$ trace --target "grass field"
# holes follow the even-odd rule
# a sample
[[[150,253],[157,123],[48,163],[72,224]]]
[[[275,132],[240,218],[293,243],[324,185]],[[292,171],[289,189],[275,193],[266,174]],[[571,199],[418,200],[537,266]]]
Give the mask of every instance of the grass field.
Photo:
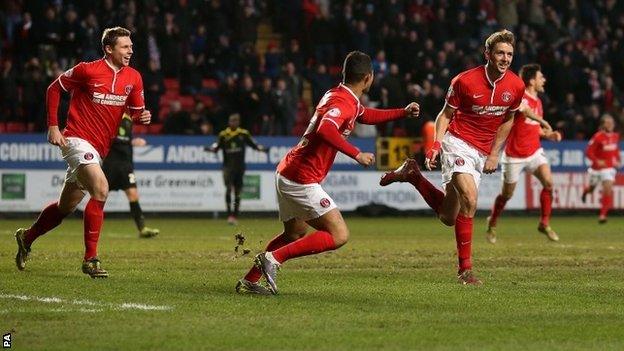
[[[220,220],[162,219],[148,221],[161,229],[161,236],[154,239],[137,239],[131,220],[106,220],[100,246],[100,256],[111,277],[105,280],[92,280],[79,271],[82,255],[82,223],[74,218],[36,242],[25,272],[18,272],[14,265],[14,228],[28,225],[30,220],[4,220],[0,222],[0,333],[12,332],[13,349],[24,350],[261,350],[400,350],[409,349],[438,350],[624,350],[624,219],[615,217],[605,226],[597,226],[595,217],[558,217],[552,222],[563,240],[553,244],[536,232],[536,218],[506,217],[499,222],[499,241],[494,247],[483,239],[484,218],[477,219],[473,249],[476,271],[486,284],[480,287],[460,286],[455,279],[455,244],[452,230],[427,217],[378,219],[346,218],[352,233],[350,243],[336,252],[294,260],[285,264],[279,276],[280,296],[236,296],[233,286],[251,264],[251,255],[235,258],[233,234],[237,231]],[[275,219],[243,219],[239,228],[248,238],[248,247],[255,253],[281,228]]]

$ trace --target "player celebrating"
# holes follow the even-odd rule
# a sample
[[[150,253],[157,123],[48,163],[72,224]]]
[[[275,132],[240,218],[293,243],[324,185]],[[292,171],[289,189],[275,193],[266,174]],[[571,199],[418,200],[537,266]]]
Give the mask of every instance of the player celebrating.
[[[117,27],[104,29],[101,42],[105,57],[91,62],[82,62],[70,69],[60,76],[48,87],[46,103],[47,107],[48,140],[51,144],[59,146],[64,159],[68,164],[66,178],[58,201],[47,206],[41,213],[34,224],[29,229],[19,228],[15,235],[18,247],[16,263],[18,269],[23,270],[33,242],[40,236],[58,226],[67,215],[73,212],[85,195],[85,189],[91,197],[84,211],[84,230],[85,252],[82,271],[94,278],[108,276],[108,272],[101,268],[97,252],[97,246],[103,219],[103,209],[108,193],[108,184],[101,167],[102,160],[107,154],[121,122],[121,117],[127,108],[131,109],[133,116],[145,124],[149,124],[151,117],[150,111],[144,111],[143,85],[140,73],[128,66],[133,52],[133,47],[129,32],[126,28]],[[62,133],[59,129],[57,115],[61,91],[71,93],[66,129]]]
[[[607,214],[613,204],[613,185],[617,171],[621,164],[620,158],[619,141],[619,133],[614,132],[615,126],[614,118],[610,114],[605,114],[601,117],[600,124],[600,130],[593,135],[588,144],[586,151],[586,155],[592,162],[591,166],[588,170],[589,176],[589,184],[584,190],[582,196],[583,203],[585,202],[588,194],[592,193],[597,185],[601,183],[602,187],[601,204],[599,215],[599,223],[603,224],[607,222]]]
[[[552,177],[550,167],[540,143],[540,137],[555,141],[561,141],[560,133],[553,131],[547,123],[543,126],[539,124],[544,121],[542,103],[537,93],[543,93],[546,80],[538,64],[528,64],[521,67],[519,74],[526,86],[521,106],[519,112],[515,117],[513,126],[506,143],[505,149],[501,158],[503,184],[501,193],[496,197],[492,212],[487,221],[487,240],[494,245],[496,241],[496,223],[507,202],[512,196],[521,172],[525,170],[532,173],[541,183],[543,187],[540,196],[541,214],[538,231],[544,234],[552,241],[558,241],[559,237],[549,224],[552,205]]]
[[[139,198],[134,170],[133,159],[133,146],[142,146],[146,145],[145,139],[139,138],[132,138],[132,119],[128,113],[124,113],[117,136],[113,141],[108,155],[104,161],[103,166],[103,170],[109,185],[109,191],[123,190],[129,202],[130,211],[139,232],[139,237],[144,238],[150,238],[160,234],[158,229],[146,227],[143,212],[139,203]]]
[[[381,178],[380,185],[385,186],[397,181],[412,183],[445,225],[455,226],[455,232],[459,262],[458,279],[460,283],[480,285],[481,281],[472,273],[471,248],[473,229],[473,219],[477,206],[477,191],[482,173],[493,173],[497,168],[500,149],[511,129],[515,112],[519,109],[524,91],[524,85],[521,79],[509,70],[513,57],[514,34],[507,30],[502,30],[489,36],[485,43],[485,52],[486,64],[463,72],[453,79],[447,94],[445,106],[436,118],[435,139],[433,147],[426,153],[425,165],[429,169],[435,167],[438,154],[442,151],[441,162],[443,183],[446,193],[439,190],[422,175],[415,160],[407,159],[403,165],[396,170],[387,173]]]
[[[280,219],[283,223],[284,229],[282,233],[270,241],[265,252],[256,256],[256,266],[235,286],[238,293],[277,294],[276,274],[279,267],[286,261],[290,259],[336,249],[345,244],[349,236],[349,231],[343,218],[335,203],[323,189],[320,184],[330,170],[337,152],[341,152],[356,160],[360,164],[367,167],[374,163],[374,154],[361,151],[345,140],[353,130],[356,121],[365,124],[378,124],[405,117],[416,117],[419,113],[419,106],[415,102],[402,109],[381,110],[362,107],[359,101],[360,97],[369,90],[374,78],[370,56],[354,50],[346,56],[343,66],[343,82],[336,87],[328,90],[318,104],[309,125],[300,142],[288,152],[277,167],[276,186]],[[258,283],[262,274],[270,285],[268,290]],[[306,235],[308,224],[316,230],[312,234]]]
[[[240,127],[240,114],[233,114],[229,116],[228,127],[219,133],[218,140],[210,146],[204,148],[206,151],[215,152],[222,148],[223,152],[223,177],[226,190],[225,198],[229,224],[236,225],[239,212],[245,169],[245,147],[248,145],[256,150],[264,152],[268,152],[267,148],[257,143],[252,137],[249,131]],[[232,203],[231,194],[234,189],[234,210],[232,211],[231,201]]]

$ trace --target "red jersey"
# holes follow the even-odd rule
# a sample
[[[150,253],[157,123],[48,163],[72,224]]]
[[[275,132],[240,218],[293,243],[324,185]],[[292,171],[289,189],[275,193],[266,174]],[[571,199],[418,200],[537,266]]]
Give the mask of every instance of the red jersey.
[[[588,144],[586,151],[586,155],[592,162],[591,168],[596,170],[616,167],[616,164],[620,164],[619,134],[615,132],[598,131],[593,135]],[[597,163],[598,159],[604,161],[604,165],[598,165]]]
[[[107,155],[112,141],[116,136],[126,107],[136,111],[144,110],[143,84],[141,76],[138,71],[130,67],[123,67],[116,71],[105,59],[90,62],[82,62],[62,74],[48,89],[48,126],[58,125],[57,113],[58,97],[55,105],[50,93],[57,81],[64,91],[71,93],[67,122],[63,135],[67,137],[77,137],[88,141],[98,152],[103,159]]]
[[[316,107],[315,113],[310,122],[300,142],[288,152],[278,165],[277,170],[281,175],[290,180],[302,184],[319,183],[325,178],[333,163],[338,150],[325,142],[316,134],[321,123],[333,123],[345,139],[349,136],[355,126],[356,118],[363,113],[364,108],[355,94],[347,87],[341,84],[327,91]]]
[[[492,146],[497,130],[502,123],[505,115],[510,111],[517,111],[521,103],[525,87],[521,79],[514,73],[509,70],[493,83],[486,74],[486,66],[480,66],[460,73],[452,81],[446,99],[446,104],[456,110],[447,131],[468,143],[482,153],[488,155],[491,151]]]
[[[356,121],[366,124],[378,124],[405,117],[405,109],[394,109],[380,110],[362,107],[356,95],[346,86],[341,84],[327,91],[319,103],[307,129],[298,145],[291,149],[278,165],[277,170],[281,175],[290,180],[301,184],[320,183],[326,176],[333,164],[337,152],[341,151],[352,158],[356,158],[359,152],[357,148],[345,141],[353,130]]]
[[[517,158],[525,158],[532,155],[541,148],[540,138],[541,128],[540,123],[525,116],[523,113],[519,112],[514,116],[514,124],[506,142],[505,152],[507,156]],[[527,104],[530,109],[538,116],[543,116],[543,106],[540,98],[529,94],[525,91],[522,102]]]

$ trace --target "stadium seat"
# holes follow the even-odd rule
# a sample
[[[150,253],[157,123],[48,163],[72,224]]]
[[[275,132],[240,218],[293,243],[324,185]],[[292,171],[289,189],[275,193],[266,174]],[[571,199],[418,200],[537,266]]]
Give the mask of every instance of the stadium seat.
[[[163,125],[162,123],[153,123],[155,124],[151,124],[147,127],[149,127],[149,133],[152,134],[160,134],[162,133]]]
[[[214,92],[218,90],[219,84],[219,83],[217,80],[213,79],[203,79],[202,82],[202,87],[206,89],[210,92]]]
[[[139,124],[135,124],[133,127],[133,133],[139,135],[145,134],[149,134],[149,126],[147,125]]]
[[[21,122],[7,122],[6,127],[6,131],[9,133],[24,133],[27,131],[27,127],[25,123]]]
[[[30,121],[27,125],[27,131],[30,133],[35,132],[36,127],[35,123],[31,122]]]
[[[5,133],[6,131],[6,124],[4,122],[0,122],[0,133]]]
[[[164,84],[167,91],[179,91],[180,89],[180,84],[178,79],[172,78],[168,78],[164,80]]]

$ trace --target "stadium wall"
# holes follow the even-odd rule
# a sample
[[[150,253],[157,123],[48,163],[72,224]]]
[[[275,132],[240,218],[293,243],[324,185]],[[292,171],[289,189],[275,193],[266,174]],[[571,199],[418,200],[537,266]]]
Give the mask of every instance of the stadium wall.
[[[203,146],[214,142],[213,137],[147,136],[148,146],[135,148],[135,165],[142,206],[148,212],[193,212],[222,211],[225,191],[220,171],[222,155],[203,151]],[[65,164],[57,147],[48,144],[43,134],[0,134],[0,212],[35,212],[40,210],[42,205],[57,198],[64,180]],[[377,185],[382,172],[363,169],[346,156],[339,154],[335,166],[323,185],[342,210],[350,211],[372,202],[380,203],[402,210],[420,210],[429,208],[409,184],[397,184],[382,188]],[[590,197],[589,203],[581,203],[580,195],[587,178],[585,171],[588,164],[584,156],[585,142],[566,141],[561,143],[543,143],[555,173],[554,209],[598,208],[598,196]],[[258,137],[259,142],[272,148],[268,154],[247,149],[247,169],[242,206],[242,211],[276,211],[277,207],[274,186],[274,172],[276,164],[298,139],[293,137]],[[515,197],[508,203],[507,208],[519,210],[539,208],[540,183],[533,177],[525,176],[525,181],[518,184]],[[501,187],[500,172],[483,176],[479,191],[479,209],[489,209]],[[123,192],[112,192],[106,206],[107,211],[127,211],[128,205]],[[624,208],[624,177],[618,175],[615,190],[615,208]],[[375,150],[375,138],[351,138],[352,142],[362,150]],[[440,172],[429,172],[425,175],[436,185],[441,185]]]

